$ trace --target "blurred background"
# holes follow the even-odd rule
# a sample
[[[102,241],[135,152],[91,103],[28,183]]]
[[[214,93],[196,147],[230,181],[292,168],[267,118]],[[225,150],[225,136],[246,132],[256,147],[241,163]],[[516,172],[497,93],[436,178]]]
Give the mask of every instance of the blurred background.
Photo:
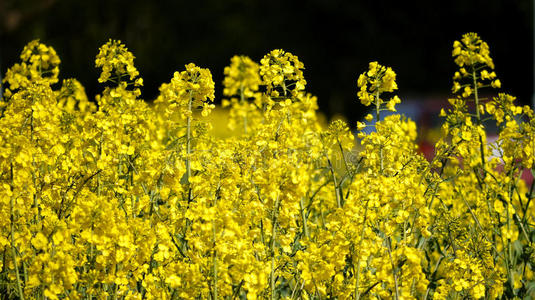
[[[183,69],[185,64],[192,62],[211,69],[216,85],[216,97],[221,100],[223,69],[235,54],[245,54],[258,62],[266,52],[276,48],[282,48],[296,55],[304,62],[308,91],[318,96],[321,111],[328,117],[344,116],[354,128],[354,121],[361,119],[368,111],[358,103],[356,81],[359,74],[366,70],[369,62],[375,60],[393,68],[398,75],[399,96],[407,103],[402,109],[419,123],[431,127],[438,121],[436,116],[449,95],[455,66],[451,57],[452,43],[464,33],[471,31],[477,32],[489,44],[503,90],[517,96],[520,103],[530,104],[533,92],[533,0],[361,1],[319,0],[304,1],[272,0],[268,1],[234,0],[181,1],[171,0],[150,1],[144,0],[95,0],[85,1],[63,0],[0,0],[0,70],[2,74],[16,61],[25,44],[35,38],[54,47],[62,60],[60,78],[75,77],[82,82],[90,99],[103,88],[97,83],[98,73],[94,66],[94,59],[100,46],[110,38],[123,40],[136,57],[135,63],[144,79],[143,98],[149,101],[157,97],[159,84],[169,81],[174,71]]]

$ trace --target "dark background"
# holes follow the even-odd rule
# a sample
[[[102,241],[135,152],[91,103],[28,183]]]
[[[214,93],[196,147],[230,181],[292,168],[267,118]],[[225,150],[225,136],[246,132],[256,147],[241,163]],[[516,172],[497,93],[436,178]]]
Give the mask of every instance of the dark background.
[[[216,94],[220,100],[223,69],[234,54],[245,54],[258,62],[266,52],[276,48],[282,48],[298,56],[304,62],[308,91],[318,96],[321,110],[329,115],[344,114],[351,120],[359,119],[365,112],[365,108],[358,103],[356,81],[359,74],[366,70],[369,61],[376,60],[393,68],[398,75],[399,94],[403,98],[447,98],[451,87],[451,77],[456,68],[451,57],[452,43],[464,33],[471,31],[477,32],[489,44],[503,90],[517,96],[521,103],[530,104],[533,86],[533,2],[529,0],[365,1],[316,0],[308,1],[273,0],[259,1],[246,0],[167,1],[134,0],[128,1],[106,0],[36,0],[30,1],[0,0],[0,71],[4,74],[8,67],[18,61],[20,52],[26,43],[36,38],[54,47],[61,58],[60,78],[75,77],[83,83],[90,98],[102,89],[97,80],[99,74],[94,65],[94,59],[100,46],[110,38],[123,40],[136,57],[135,63],[145,81],[142,97],[150,101],[157,96],[159,84],[169,81],[174,71],[183,69],[185,64],[193,62],[202,67],[209,67],[216,83]]]

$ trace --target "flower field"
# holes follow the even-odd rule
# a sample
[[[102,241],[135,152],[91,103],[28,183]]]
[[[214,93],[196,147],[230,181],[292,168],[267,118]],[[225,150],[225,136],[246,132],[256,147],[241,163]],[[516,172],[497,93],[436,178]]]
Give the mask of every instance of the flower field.
[[[376,128],[370,133],[363,133],[368,125],[358,121],[356,137],[345,122],[339,120],[322,127],[317,114],[317,98],[307,93],[302,62],[291,53],[275,49],[256,62],[245,56],[234,56],[225,71],[222,105],[228,109],[228,125],[234,134],[225,138],[215,135],[209,118],[214,109],[214,84],[210,70],[189,63],[160,87],[160,96],[151,104],[140,98],[143,81],[126,46],[113,39],[101,47],[95,61],[103,91],[91,102],[77,79],[59,80],[60,59],[54,49],[35,40],[24,47],[18,63],[9,68],[2,83],[5,91],[0,106],[0,293],[3,299],[480,299],[535,297],[535,222],[534,185],[519,178],[524,170],[535,171],[535,120],[532,107],[515,105],[515,98],[502,92],[488,45],[472,32],[453,43],[452,57],[459,70],[454,74],[450,106],[442,109],[442,135],[435,147],[435,157],[428,162],[417,149],[417,124],[402,115],[381,116],[383,111],[395,111],[399,102],[395,71],[374,61],[356,80],[356,97],[373,112],[365,118]],[[487,143],[487,123],[494,122],[499,129],[497,142]]]

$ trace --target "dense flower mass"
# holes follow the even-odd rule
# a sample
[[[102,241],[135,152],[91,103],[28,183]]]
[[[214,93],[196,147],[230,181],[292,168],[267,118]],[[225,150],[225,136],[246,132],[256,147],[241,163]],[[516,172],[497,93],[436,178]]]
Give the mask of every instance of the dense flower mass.
[[[225,70],[223,107],[228,107],[228,126],[234,133],[226,138],[215,135],[210,117],[222,109],[214,107],[214,84],[210,71],[190,63],[160,87],[160,95],[151,105],[139,98],[143,81],[134,64],[134,57],[120,41],[111,40],[101,47],[94,64],[102,71],[98,81],[106,84],[94,102],[89,100],[82,85],[75,79],[59,80],[59,59],[53,48],[32,40],[22,51],[21,62],[8,69],[2,84],[5,90],[0,109],[0,294],[7,299],[459,299],[533,298],[535,265],[534,184],[521,180],[522,171],[535,172],[535,120],[532,108],[515,105],[515,97],[501,92],[492,98],[481,98],[481,90],[500,87],[487,44],[472,32],[453,44],[453,56],[459,69],[454,75],[452,105],[441,112],[444,122],[434,158],[429,162],[418,152],[416,123],[400,114],[380,115],[384,110],[395,111],[398,103],[396,73],[375,61],[357,78],[359,100],[374,111],[365,118],[371,125],[358,121],[356,136],[341,119],[323,127],[317,116],[317,99],[306,92],[302,61],[287,51],[273,50],[258,63],[245,56],[234,56]],[[497,141],[487,142],[489,120],[499,129]]]

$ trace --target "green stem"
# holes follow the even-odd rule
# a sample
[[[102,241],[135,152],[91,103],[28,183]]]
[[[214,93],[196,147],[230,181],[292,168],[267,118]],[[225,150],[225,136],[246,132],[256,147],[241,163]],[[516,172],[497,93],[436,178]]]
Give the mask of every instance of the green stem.
[[[98,151],[99,149],[99,153],[97,161],[97,171],[98,169],[98,162],[101,158],[102,154],[103,133],[101,131],[99,146]],[[100,170],[97,175],[97,196],[100,196],[101,194],[101,179]]]
[[[478,89],[476,72],[474,68],[472,68],[472,72],[474,91],[474,98],[475,102],[476,114],[477,122],[478,126],[482,125],[481,115],[479,105]],[[485,175],[485,146],[483,142],[483,139],[480,133],[478,133],[480,144],[480,149],[481,161],[484,174],[482,175]]]
[[[17,287],[20,299],[24,300],[24,295],[22,290],[22,286],[20,281],[20,277],[17,260],[17,255],[15,247],[14,230],[14,199],[13,195],[11,195],[10,200],[10,206],[11,236],[11,247],[13,258],[14,265],[16,276]],[[13,165],[11,165],[11,183],[13,183]],[[11,192],[13,191],[13,187],[11,184]]]
[[[376,123],[380,121],[380,105],[379,100],[380,94],[378,88],[375,96],[376,114]]]
[[[243,82],[240,87],[240,101],[241,105],[245,106],[245,100],[244,89]],[[244,134],[247,134],[247,115],[246,113],[243,117],[243,119],[244,125],[243,123],[244,129]]]
[[[435,275],[437,272],[439,266],[442,261],[445,257],[443,254],[437,261],[437,263],[435,265],[435,270],[431,273],[432,275],[432,277],[430,278],[434,279]],[[430,285],[427,289],[423,299],[426,300],[428,300],[427,299],[429,295],[430,290],[431,292],[431,287]]]
[[[360,293],[358,289],[359,288],[360,280],[360,247],[357,259],[356,281],[355,290],[355,299],[360,299]],[[363,221],[362,226],[360,237],[360,243],[362,246],[362,242],[364,238],[365,228],[366,227],[367,215],[369,200],[366,202]]]
[[[191,128],[192,116],[191,118],[192,110],[192,106],[193,96],[191,90],[190,92],[188,104],[187,130],[187,139],[186,160],[186,171],[187,181],[188,185],[190,185],[191,171],[191,160],[190,156],[191,152]],[[189,188],[190,192],[189,193],[188,201],[192,201],[191,189],[191,185]]]
[[[276,230],[278,214],[279,200],[279,196],[277,196],[272,214],[272,228],[271,253],[271,262],[270,283],[271,295],[271,299],[274,300],[276,299],[275,294],[275,248],[276,234]]]
[[[339,190],[338,182],[337,181],[335,172],[331,162],[327,154],[328,153],[325,153],[330,171],[332,176],[335,190],[337,205],[338,209],[342,207],[340,191]]]
[[[475,71],[475,70],[473,67],[472,74],[474,90],[474,97],[476,109],[476,115],[478,123],[478,125],[481,124],[481,118],[479,106],[478,90],[477,81],[477,77]]]
[[[218,296],[218,287],[217,289],[218,276],[217,267],[218,269],[217,262],[217,255],[216,244],[217,240],[216,227],[216,222],[214,218],[212,221],[213,241],[213,273],[214,277],[213,290],[213,294],[214,300],[217,300]],[[217,195],[214,200],[214,206],[217,207]]]
[[[391,251],[392,253],[391,242],[391,241],[389,237],[387,239],[387,248],[391,264],[392,268],[393,278],[394,276],[395,292],[395,299],[398,300],[399,298],[399,293],[397,276],[394,263],[393,261]]]
[[[376,132],[377,130],[377,124],[380,120],[380,97],[379,88],[377,88],[377,91],[375,96],[376,112]],[[379,153],[380,159],[380,172],[382,175],[384,167],[383,165],[384,163],[383,154],[383,147],[384,146],[380,145]]]
[[[508,272],[510,277],[510,281],[511,289],[512,293],[515,294],[514,282],[515,282],[514,278],[514,274],[511,270],[515,267],[514,265],[515,263],[513,257],[512,249],[512,245],[510,237],[507,237],[508,255],[508,257],[510,268],[508,268]],[[510,232],[511,228],[511,218],[509,212],[509,205],[513,205],[511,203],[507,202],[505,207],[506,215],[506,220],[508,233]],[[509,186],[509,193],[508,195],[510,200],[512,198],[511,183],[513,181],[510,181]]]
[[[303,232],[308,239],[309,235],[307,223],[307,219],[304,205],[303,198],[302,196],[300,199],[300,205],[301,215],[303,226]]]

